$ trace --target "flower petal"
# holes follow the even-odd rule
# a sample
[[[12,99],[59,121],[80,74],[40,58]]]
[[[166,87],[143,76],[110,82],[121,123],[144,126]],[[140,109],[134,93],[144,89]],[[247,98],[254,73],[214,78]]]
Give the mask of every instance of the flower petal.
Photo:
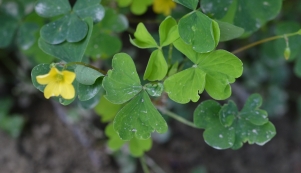
[[[73,85],[71,84],[64,84],[63,86],[62,84],[61,91],[61,96],[65,99],[71,99],[75,97],[75,90]]]
[[[55,82],[56,80],[56,76],[59,72],[60,73],[55,67],[52,67],[50,71],[47,74],[43,75],[36,76],[36,79],[39,84],[44,85],[49,84],[47,83]]]
[[[73,72],[64,70],[62,73],[63,75],[64,80],[63,81],[64,84],[72,84],[72,83],[74,80],[76,76],[77,75]]]
[[[49,99],[50,97],[55,96],[59,96],[61,92],[61,88],[62,88],[61,84],[57,82],[51,82],[45,87],[44,92],[44,94],[45,98]]]

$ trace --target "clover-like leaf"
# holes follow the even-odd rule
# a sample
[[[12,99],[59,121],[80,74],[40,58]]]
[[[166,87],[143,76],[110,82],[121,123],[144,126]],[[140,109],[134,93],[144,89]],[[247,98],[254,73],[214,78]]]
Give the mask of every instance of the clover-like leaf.
[[[239,37],[244,34],[244,29],[240,27],[238,27],[229,23],[220,21],[217,20],[216,22],[218,23],[220,30],[220,41],[223,42],[221,41],[226,41],[234,39]]]
[[[79,97],[79,101],[77,102],[80,107],[84,109],[92,109],[99,103],[101,95],[103,94],[103,93],[99,91],[94,93],[95,95],[91,98],[87,100],[84,101],[80,100],[80,99]],[[89,97],[93,95],[91,93],[89,94],[87,94],[87,96],[89,95]],[[81,94],[79,93],[78,93],[79,96]],[[78,89],[79,91],[80,92],[80,89]]]
[[[96,80],[100,77],[104,76],[103,74],[95,69],[82,65],[76,65],[75,71],[76,75],[76,80],[80,83],[86,85],[90,85],[94,84]]]
[[[130,42],[135,46],[139,48],[153,48],[158,46],[157,43],[151,35],[146,28],[143,23],[139,23],[134,34],[135,39],[130,38]]]
[[[156,49],[158,50],[153,51],[148,62],[144,75],[144,80],[146,79],[152,81],[158,80],[162,80],[166,75],[168,70],[168,66],[164,57],[162,50]]]
[[[37,24],[29,22],[24,22],[20,27],[17,33],[17,42],[20,48],[24,50],[28,50],[36,41],[36,39],[35,35],[39,28]]]
[[[123,7],[125,7],[130,6],[131,12],[136,15],[141,15],[147,11],[147,7],[153,3],[153,0],[142,0],[144,1],[140,0],[117,0],[118,4],[118,6]]]
[[[220,32],[218,24],[200,11],[193,11],[180,19],[178,27],[180,37],[184,40],[184,42],[192,46],[194,51],[201,53],[205,53],[214,50],[218,43],[220,38]]]
[[[199,2],[199,0],[174,0],[175,2],[180,4],[192,10],[195,10],[196,9]]]
[[[66,40],[69,42],[78,42],[83,39],[86,35],[88,30],[88,26],[86,22],[85,22],[80,19],[73,13],[74,14],[69,14],[59,19],[45,25],[41,28],[40,33],[41,37],[47,42],[51,44],[58,44],[63,42]]]
[[[107,75],[103,80],[103,87],[106,91],[106,98],[111,102],[115,104],[121,104],[126,102],[133,98],[136,95],[142,90],[142,88],[139,77],[136,70],[135,65],[131,57],[128,55],[124,53],[119,53],[114,56],[112,61],[112,65],[113,69],[108,71]]]
[[[124,31],[128,28],[129,24],[128,20],[125,15],[117,13],[116,10],[115,10],[111,8],[106,8],[105,11],[105,15],[103,19],[100,23],[100,29],[103,29],[116,32],[118,33]],[[96,25],[95,27],[97,28]]]
[[[152,140],[151,138],[144,140],[138,139],[135,137],[129,141],[129,150],[131,155],[135,157],[139,157],[143,155],[146,151],[150,150],[150,149],[152,145]],[[114,151],[115,151],[121,148],[127,141],[122,140],[115,131],[113,127],[113,124],[110,124],[106,127],[105,132],[106,135],[109,139],[107,143],[110,149]]]
[[[196,103],[199,99],[199,94],[203,92],[205,85],[205,81],[206,73],[204,73],[201,69],[197,68],[189,68],[173,75],[166,79],[164,83],[164,88],[170,98],[171,99],[177,102],[182,104],[187,103],[191,100]]]
[[[102,5],[100,4],[101,0],[77,0],[73,8],[74,12],[81,18],[83,19],[88,17],[92,17],[95,24],[96,23],[100,21],[103,19],[105,13],[103,12],[105,11]]]
[[[224,21],[232,23],[237,26],[244,28],[247,35],[257,30],[262,26],[268,21],[276,17],[280,11],[282,6],[282,0],[254,0],[250,1],[240,0],[222,0],[224,1],[216,0],[202,0],[201,3],[202,10],[206,13],[209,13],[214,18]]]
[[[69,13],[67,12],[71,11],[71,7],[68,0],[38,0],[35,7],[35,10],[37,14],[43,17],[47,17],[48,18],[64,14]]]
[[[230,83],[235,82],[235,78],[241,77],[242,73],[242,62],[234,55],[226,51],[222,50],[217,50],[209,53],[203,54],[198,53],[192,50],[191,46],[187,45],[180,39],[174,42],[174,46],[181,52],[188,57],[191,61],[195,63],[192,67],[171,76],[165,80],[164,85],[165,90],[168,94],[171,99],[179,103],[186,103],[191,100],[194,102],[198,101],[199,97],[198,93],[199,94],[203,92],[204,88],[211,97],[218,100],[222,100],[228,98],[231,94],[231,90]]]
[[[276,132],[275,128],[272,123],[268,121],[267,114],[264,110],[259,109],[263,100],[259,94],[252,94],[248,99],[244,107],[241,112],[239,112],[236,105],[233,101],[229,101],[229,103],[221,106],[216,102],[211,100],[203,102],[198,106],[194,113],[194,122],[196,126],[205,129],[203,136],[207,144],[217,149],[228,149],[226,148],[238,149],[246,142],[253,144],[263,145],[270,140],[275,136]]]
[[[1,23],[0,28],[0,40],[1,40],[0,44],[0,48],[4,48],[8,46],[9,46],[13,39],[13,38],[18,26],[18,21],[12,18],[7,16],[1,15],[0,18]]]
[[[114,128],[122,140],[131,140],[134,136],[140,139],[146,139],[150,138],[150,134],[155,131],[159,133],[163,133],[167,131],[167,125],[164,119],[152,103],[146,91],[143,90],[137,95],[118,112],[114,120]]]
[[[92,33],[93,27],[93,22],[91,18],[88,18],[84,21],[88,23],[89,30],[87,35],[84,39],[79,42],[73,43],[65,42],[58,44],[55,45],[47,43],[44,39],[40,38],[39,41],[39,47],[46,53],[67,62],[78,62],[82,61],[82,57],[83,57],[85,51],[90,39]]]
[[[105,98],[107,97],[102,96],[98,104],[94,109],[97,114],[101,117],[101,122],[106,123],[104,122],[109,122],[113,120],[120,109],[122,108],[123,104],[114,104],[110,102]]]
[[[159,27],[160,43],[161,46],[165,46],[170,44],[179,38],[178,27],[177,28],[177,23],[175,19],[169,16],[161,23]]]
[[[163,91],[163,87],[162,83],[158,83],[152,84],[153,83],[149,83],[144,86],[145,88],[145,89],[150,96],[158,97],[161,96],[161,95]]]
[[[98,78],[92,85],[86,85],[79,83],[78,86],[78,97],[80,101],[87,101],[93,98],[94,97],[101,91],[102,87],[102,78]],[[99,98],[98,99],[99,101]]]

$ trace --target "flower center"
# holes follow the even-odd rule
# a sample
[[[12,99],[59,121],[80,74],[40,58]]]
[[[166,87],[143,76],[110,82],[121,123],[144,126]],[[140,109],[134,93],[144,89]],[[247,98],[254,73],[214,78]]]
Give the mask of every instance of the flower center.
[[[63,75],[61,74],[57,74],[56,77],[56,82],[62,82],[63,80]]]

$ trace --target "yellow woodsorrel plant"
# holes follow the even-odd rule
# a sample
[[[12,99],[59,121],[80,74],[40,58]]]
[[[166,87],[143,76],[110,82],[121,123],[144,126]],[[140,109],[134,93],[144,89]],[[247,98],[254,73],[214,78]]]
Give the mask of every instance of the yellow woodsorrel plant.
[[[120,0],[103,3],[99,0],[77,0],[72,8],[68,0],[39,0],[35,2],[35,12],[23,12],[20,8],[27,5],[17,0],[3,0],[0,13],[0,48],[10,46],[16,32],[19,36],[15,42],[25,54],[34,56],[39,64],[32,69],[31,76],[33,85],[44,94],[46,98],[54,97],[63,105],[68,105],[77,99],[78,103],[89,109],[95,108],[96,112],[103,115],[100,119],[108,124],[105,130],[108,140],[108,146],[115,152],[128,142],[130,154],[136,157],[140,157],[152,147],[152,132],[164,133],[168,132],[168,124],[162,114],[167,115],[193,128],[204,129],[203,136],[206,143],[215,149],[240,149],[244,143],[263,145],[272,139],[276,134],[276,130],[273,124],[269,121],[267,112],[260,107],[264,102],[260,94],[253,94],[248,97],[240,110],[234,101],[230,100],[224,105],[216,101],[229,99],[232,94],[232,84],[243,75],[243,63],[236,54],[251,47],[273,40],[281,40],[277,45],[282,56],[288,59],[297,55],[298,48],[293,46],[300,34],[298,26],[291,30],[285,29],[284,25],[277,30],[278,35],[264,39],[232,52],[222,49],[225,45],[219,43],[242,37],[246,38],[263,26],[270,20],[275,18],[282,8],[282,0],[249,1],[235,0],[176,0],[172,1],[166,0],[143,1],[133,0]],[[129,28],[128,19],[118,11],[131,11],[135,14],[143,14],[152,3],[154,12],[169,15],[159,22],[158,34],[153,34],[144,22],[137,24],[136,30]],[[122,53],[122,41],[119,34],[127,30],[131,33],[129,41],[134,47],[151,50],[147,65],[143,75],[138,74],[132,52]],[[190,102],[199,102],[201,97],[210,97],[214,100],[207,100],[200,103],[193,113],[193,122],[189,121],[170,111],[163,100],[167,98],[178,104],[186,104]],[[99,60],[104,61],[112,56],[110,70],[105,71],[89,64],[90,60]],[[175,3],[186,12],[179,17],[174,19]],[[11,13],[6,7],[10,4],[19,5],[18,13]],[[177,59],[176,53],[185,58]],[[300,70],[295,70],[300,74]]]

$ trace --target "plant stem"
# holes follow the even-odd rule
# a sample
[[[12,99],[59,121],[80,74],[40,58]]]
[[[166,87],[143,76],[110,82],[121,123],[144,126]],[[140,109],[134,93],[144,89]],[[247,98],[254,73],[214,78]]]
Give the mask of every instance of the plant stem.
[[[171,117],[184,124],[194,128],[198,128],[199,127],[195,126],[195,124],[189,121],[174,113],[168,110],[163,110],[161,109],[162,112],[167,115]]]
[[[142,156],[138,159],[140,159],[140,162],[143,169],[144,173],[150,173],[150,172],[146,164],[146,162],[144,156]]]
[[[168,57],[168,65],[171,65],[172,56],[173,48],[173,44],[170,44],[169,48]]]
[[[271,37],[260,40],[245,46],[231,52],[234,54],[236,54],[248,49],[258,45],[261,44],[274,40],[278,39],[292,36],[297,35],[300,33],[298,32],[294,32],[296,33],[292,33],[281,35]]]
[[[91,65],[83,63],[84,62],[69,62],[71,63],[67,63],[66,66],[75,65],[81,65],[85,66],[89,68],[91,68],[105,75],[107,72],[97,68]]]

